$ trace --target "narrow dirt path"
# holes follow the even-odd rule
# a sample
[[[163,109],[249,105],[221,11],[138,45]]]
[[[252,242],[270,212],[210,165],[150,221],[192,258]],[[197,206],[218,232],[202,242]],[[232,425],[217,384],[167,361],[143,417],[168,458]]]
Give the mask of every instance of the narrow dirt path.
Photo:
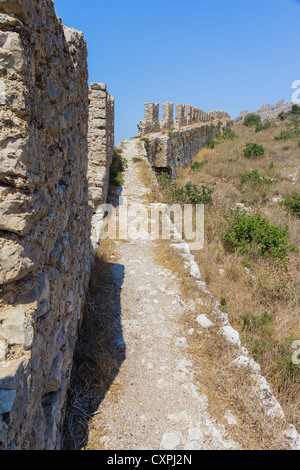
[[[155,241],[143,240],[116,241],[114,248],[117,260],[116,266],[123,266],[124,277],[120,295],[121,320],[117,311],[115,340],[119,347],[125,350],[125,359],[111,389],[107,393],[91,423],[87,448],[113,450],[165,450],[236,449],[241,448],[240,444],[209,410],[209,398],[196,384],[195,377],[201,366],[201,357],[195,358],[189,353],[188,340],[194,332],[188,322],[182,321],[191,311],[191,304],[181,297],[180,284],[176,276],[170,271],[157,264],[154,251]],[[129,165],[125,175],[125,181],[122,191],[122,197],[126,196],[129,204],[134,202],[145,203],[145,195],[150,191],[139,180],[138,164],[133,159],[142,157],[139,143],[133,139],[122,144],[123,154]],[[111,275],[118,277],[121,269],[116,269]],[[234,417],[229,414],[228,421],[234,424]]]

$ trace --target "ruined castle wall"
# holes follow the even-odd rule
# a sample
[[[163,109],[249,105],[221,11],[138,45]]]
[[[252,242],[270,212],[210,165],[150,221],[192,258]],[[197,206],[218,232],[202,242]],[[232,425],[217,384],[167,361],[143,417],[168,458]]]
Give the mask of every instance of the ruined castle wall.
[[[89,90],[89,128],[88,135],[89,157],[88,171],[89,193],[89,200],[94,212],[99,204],[106,202],[109,184],[109,170],[114,154],[114,98],[108,92],[105,84],[92,83]]]
[[[114,144],[114,99],[107,91],[106,85],[97,83],[92,83],[89,89],[89,121],[88,140],[89,154],[88,173],[89,195],[89,201],[93,214],[92,220],[91,239],[94,250],[99,244],[101,232],[103,225],[103,212],[99,209],[101,205],[106,203],[108,197],[110,168],[115,151]]]
[[[144,108],[144,120],[139,122],[138,127],[139,131],[139,135],[142,135],[154,132],[158,132],[160,130],[159,113],[159,104],[157,103],[145,103]]]
[[[167,128],[171,127],[174,123],[174,104],[168,102],[163,104],[163,108],[162,119],[161,128]]]
[[[145,103],[145,116],[144,120],[138,123],[138,135],[146,135],[158,132],[165,129],[178,129],[185,126],[189,126],[199,122],[206,123],[216,118],[198,108],[188,105],[180,104],[176,105],[175,122],[174,121],[174,104],[168,102],[163,104],[162,111],[162,121],[159,122],[159,103]]]
[[[63,27],[56,15],[52,0],[8,0],[0,3],[0,246],[0,449],[58,449],[74,348],[80,321],[85,288],[89,276],[91,256],[90,237],[91,212],[88,207],[87,160],[87,125],[88,121],[87,48],[82,33]]]
[[[176,179],[178,175],[178,168],[183,166],[185,167],[190,164],[194,156],[198,153],[200,149],[206,145],[210,139],[213,139],[216,133],[221,131],[224,123],[218,121],[213,124],[205,124],[195,125],[178,130],[174,130],[168,134],[152,134],[145,143],[147,156],[152,167],[159,172],[165,172],[169,174],[172,180]]]
[[[213,119],[222,120],[226,120],[226,119],[230,120],[231,119],[229,114],[225,111],[221,111],[215,110],[217,111],[210,111],[210,115],[211,115]]]
[[[284,113],[290,112],[292,109],[293,103],[285,103],[283,99],[274,105],[266,104],[262,106],[259,110],[251,112],[251,114],[256,114],[260,116],[262,121],[273,119],[277,119],[278,115],[283,112]],[[240,116],[234,119],[234,123],[237,124],[243,123],[245,117],[249,114],[248,111],[241,111]]]

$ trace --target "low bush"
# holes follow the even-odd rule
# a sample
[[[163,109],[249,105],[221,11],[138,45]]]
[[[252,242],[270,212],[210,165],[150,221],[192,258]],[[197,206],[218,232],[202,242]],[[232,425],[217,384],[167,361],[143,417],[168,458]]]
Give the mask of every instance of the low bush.
[[[217,143],[215,140],[211,139],[209,139],[207,143],[207,147],[211,149],[215,148],[215,147]]]
[[[286,196],[283,203],[287,209],[291,214],[296,216],[296,217],[300,218],[300,194],[298,194],[294,193]]]
[[[191,171],[195,172],[200,170],[207,162],[208,164],[208,160],[201,160],[203,161],[193,163],[190,167]]]
[[[295,246],[289,243],[288,239],[289,231],[289,227],[282,228],[282,226],[271,225],[268,219],[264,218],[258,213],[254,215],[247,214],[246,211],[237,211],[234,218],[232,230],[224,233],[222,237],[227,247],[238,250],[244,253],[257,253],[263,257],[270,257],[280,259],[287,259],[287,252],[290,250],[296,250]]]
[[[271,121],[268,120],[263,123],[259,123],[256,127],[255,131],[258,132],[259,132],[269,129],[272,125]]]
[[[185,184],[182,188],[175,188],[172,195],[172,203],[195,204],[208,204],[212,202],[212,196],[214,190],[203,184],[202,184],[200,188],[196,185],[189,182]]]
[[[240,178],[241,182],[242,185],[248,182],[252,183],[254,185],[261,185],[261,184],[270,186],[276,182],[277,180],[274,178],[265,178],[261,176],[257,170],[254,170],[250,172],[245,174],[241,174]]]
[[[261,117],[258,115],[253,113],[249,113],[244,119],[243,125],[244,124],[246,126],[255,126],[261,123]]]
[[[280,140],[285,140],[292,139],[296,137],[300,136],[300,129],[296,127],[295,128],[285,129],[287,130],[282,130],[279,135],[275,136],[274,139],[275,140],[279,141]]]
[[[223,133],[220,138],[224,140],[233,140],[239,137],[237,135],[232,129],[228,128]]]
[[[262,145],[255,143],[248,143],[247,142],[246,147],[243,151],[246,158],[261,158],[264,156],[265,152],[264,148]]]
[[[128,167],[128,163],[126,159],[122,155],[122,150],[118,149],[116,149],[111,166],[110,165],[109,180],[110,185],[114,186],[116,187],[121,186],[125,183],[123,179],[122,174]]]

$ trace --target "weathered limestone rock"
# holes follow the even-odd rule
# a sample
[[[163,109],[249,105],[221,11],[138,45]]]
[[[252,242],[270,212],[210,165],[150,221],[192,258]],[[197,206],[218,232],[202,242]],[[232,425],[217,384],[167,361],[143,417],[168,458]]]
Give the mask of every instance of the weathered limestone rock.
[[[51,0],[7,0],[0,3],[0,282],[0,449],[54,449],[60,447],[60,435],[73,354],[91,262],[91,212],[88,205],[87,159],[88,98],[87,47],[82,33],[63,26],[57,17]],[[94,129],[104,132],[107,148],[112,149],[113,144],[112,129],[102,128],[102,118],[113,112],[113,102],[108,96],[104,107],[94,117]]]
[[[282,100],[273,105],[267,104],[262,106],[259,110],[251,112],[254,114],[256,114],[260,116],[262,121],[273,119],[276,119],[281,112],[287,113],[288,112],[292,110],[293,103],[286,103]],[[244,119],[247,115],[249,111],[241,111],[239,116],[238,117],[234,119],[234,123],[243,123]]]

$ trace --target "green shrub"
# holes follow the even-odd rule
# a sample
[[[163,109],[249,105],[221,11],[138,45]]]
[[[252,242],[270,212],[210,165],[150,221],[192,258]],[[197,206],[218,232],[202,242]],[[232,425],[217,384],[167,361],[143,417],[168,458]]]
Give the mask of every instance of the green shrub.
[[[268,129],[272,126],[272,123],[268,120],[266,121],[264,122],[266,123],[258,123],[260,124],[256,125],[256,129],[255,130],[256,132],[260,132]]]
[[[243,124],[246,126],[254,126],[258,125],[261,121],[261,117],[258,115],[253,113],[249,113],[244,119],[244,120]]]
[[[110,185],[118,187],[118,186],[122,186],[124,184],[124,180],[122,176],[122,174],[128,167],[128,162],[126,158],[122,156],[122,150],[116,148],[112,163],[110,167],[109,177],[109,181]]]
[[[292,106],[292,110],[290,112],[291,115],[299,115],[300,117],[300,106],[296,104],[295,104]]]
[[[284,204],[289,212],[299,218],[300,218],[300,194],[299,194],[293,193],[295,194],[291,194],[285,197],[283,204]]]
[[[195,204],[208,204],[212,202],[212,196],[214,190],[203,184],[202,184],[200,188],[196,185],[189,182],[185,184],[182,188],[175,188],[172,195],[172,203]]]
[[[213,149],[215,147],[216,143],[217,142],[212,139],[209,139],[207,143],[207,147],[211,149]]]
[[[261,158],[264,156],[265,152],[264,148],[262,145],[255,143],[248,143],[247,142],[246,147],[243,151],[244,152],[244,156],[248,158],[256,157]]]
[[[222,237],[226,245],[232,249],[236,249],[244,253],[250,253],[253,251],[263,257],[270,257],[280,259],[286,259],[288,250],[296,250],[295,246],[290,244],[288,240],[289,227],[282,228],[282,226],[271,225],[268,219],[264,218],[258,213],[251,215],[239,210],[235,214],[232,230],[224,233]]]
[[[232,129],[228,128],[229,129],[226,129],[220,137],[220,139],[227,140],[235,140],[233,139],[239,138],[238,137],[234,131]]]
[[[282,130],[280,134],[274,137],[274,140],[278,140],[277,141],[281,140],[285,140],[292,139],[300,135],[300,133],[299,129],[295,128],[294,129],[290,128],[292,129]]]
[[[284,113],[283,111],[279,113],[277,117],[279,119],[283,121],[286,117],[286,113]]]
[[[250,312],[246,312],[241,318],[243,322],[243,327],[245,330],[249,330],[253,333],[261,332],[265,335],[271,336],[272,331],[269,327],[275,324],[275,318],[271,315],[265,312],[260,315],[255,315]]]
[[[284,340],[284,344],[280,345],[278,349],[276,360],[278,369],[283,375],[285,379],[288,378],[295,378],[300,376],[300,364],[294,363],[292,356],[294,351],[291,346],[294,340],[297,340],[297,338],[291,338],[289,337]]]
[[[204,160],[202,161],[193,163],[190,167],[191,171],[199,171],[207,162],[208,164],[208,160]]]
[[[267,178],[262,177],[257,170],[254,170],[250,172],[245,174],[241,174],[240,178],[241,182],[242,185],[246,183],[246,182],[250,182],[255,185],[262,185],[260,184],[270,185],[274,184],[277,180],[274,178],[269,179]]]

